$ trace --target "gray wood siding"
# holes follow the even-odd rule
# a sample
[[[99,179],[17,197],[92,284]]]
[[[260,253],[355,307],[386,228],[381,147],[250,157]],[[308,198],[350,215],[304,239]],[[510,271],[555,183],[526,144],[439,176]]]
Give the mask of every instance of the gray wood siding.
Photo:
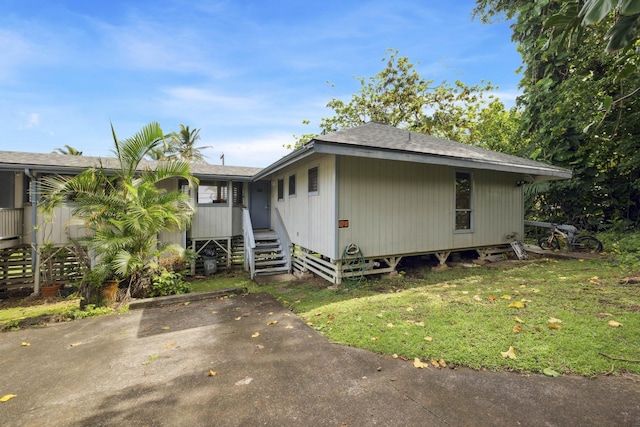
[[[336,231],[337,223],[336,219],[335,188],[335,155],[322,155],[278,172],[278,174],[271,177],[271,206],[278,208],[286,228],[293,243],[322,254],[331,258],[335,258]],[[314,195],[308,194],[308,169],[318,166],[318,193]],[[292,173],[296,175],[296,196],[289,196],[289,177]],[[277,201],[277,179],[284,179],[284,200]],[[276,216],[272,214],[272,223]]]
[[[516,231],[522,238],[523,221],[522,190],[515,185],[517,175],[487,171],[472,171],[474,184],[474,231],[469,233],[454,233],[454,188],[455,170],[450,167],[384,160],[349,157],[338,157],[338,196],[339,202],[338,220],[349,220],[349,228],[338,229],[338,250],[340,254],[349,243],[356,243],[367,257],[431,252],[441,250],[458,249],[504,243],[504,235]]]
[[[192,221],[191,228],[187,235],[192,238],[214,238],[231,237],[233,229],[232,225],[233,215],[232,207],[226,206],[198,206]]]

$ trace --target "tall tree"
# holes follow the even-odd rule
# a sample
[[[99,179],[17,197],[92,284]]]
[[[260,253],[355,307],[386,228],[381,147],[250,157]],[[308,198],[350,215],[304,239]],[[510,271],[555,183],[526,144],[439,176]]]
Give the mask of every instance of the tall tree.
[[[512,119],[512,114],[517,115],[515,111],[505,111],[503,105],[489,93],[495,88],[490,83],[468,86],[458,80],[452,85],[445,82],[437,85],[421,76],[407,57],[398,56],[398,52],[390,50],[384,58],[385,68],[374,76],[367,78],[363,77],[357,78],[361,86],[359,93],[353,95],[348,102],[334,98],[326,105],[334,111],[334,116],[322,118],[319,125],[322,132],[333,132],[362,124],[369,121],[376,121],[418,132],[421,132],[466,143],[479,144],[485,139],[484,131],[489,130],[492,126],[480,126],[482,121],[495,119],[503,123]],[[307,134],[297,138],[294,148],[313,138],[316,134]],[[506,132],[500,145],[508,144],[504,139]]]
[[[172,133],[169,138],[169,153],[166,158],[174,159],[179,158],[192,163],[206,163],[202,150],[206,148],[214,148],[211,146],[202,146],[196,147],[195,145],[198,140],[200,140],[200,129],[191,129],[187,126],[180,124],[180,132]]]
[[[52,212],[53,208],[65,202],[72,202],[72,214],[90,230],[90,234],[85,240],[86,244],[97,253],[99,262],[94,271],[99,276],[115,276],[127,282],[129,291],[136,295],[144,295],[150,280],[149,271],[158,264],[159,252],[166,248],[157,239],[161,231],[186,227],[194,211],[188,196],[180,191],[167,191],[158,187],[157,183],[170,178],[176,178],[195,181],[190,172],[189,163],[183,160],[171,160],[159,163],[155,169],[143,168],[141,163],[147,154],[162,144],[163,134],[159,125],[153,121],[131,137],[123,140],[118,139],[112,126],[114,145],[115,164],[90,168],[75,176],[51,176],[44,179],[42,187],[42,207],[45,212]],[[171,247],[178,252],[182,250],[178,247]],[[86,292],[90,292],[90,287],[85,287]]]
[[[53,153],[61,154],[65,155],[69,155],[82,156],[83,152],[78,150],[75,148],[69,145],[64,145],[64,148],[56,148]]]
[[[515,20],[511,27],[524,63],[523,77],[520,83],[524,93],[517,101],[522,111],[521,132],[532,140],[528,151],[533,157],[573,169],[574,180],[550,184],[548,193],[541,193],[537,206],[543,208],[538,214],[546,219],[572,222],[581,226],[596,228],[612,224],[638,224],[640,201],[640,148],[637,137],[640,132],[637,98],[633,96],[624,96],[640,84],[639,73],[631,73],[622,78],[619,73],[622,52],[606,54],[608,24],[589,26],[580,37],[580,43],[567,43],[567,38],[553,36],[549,20],[564,12],[568,4],[579,10],[582,3],[558,0],[543,0],[532,2],[525,0],[477,0],[476,15],[489,22],[500,15]]]

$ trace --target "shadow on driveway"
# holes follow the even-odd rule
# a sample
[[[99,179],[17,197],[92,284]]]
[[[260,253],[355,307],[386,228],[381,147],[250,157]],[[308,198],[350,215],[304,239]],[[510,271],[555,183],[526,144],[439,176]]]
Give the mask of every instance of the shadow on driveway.
[[[621,378],[599,378],[524,376],[511,373],[477,372],[465,369],[417,370],[409,363],[361,350],[332,344],[266,293],[241,296],[181,303],[41,328],[0,334],[0,395],[11,393],[18,396],[0,405],[0,417],[4,426],[97,426],[116,425],[139,426],[239,426],[243,425],[292,426],[383,426],[545,425],[556,426],[579,425],[620,426],[640,423],[640,383]]]

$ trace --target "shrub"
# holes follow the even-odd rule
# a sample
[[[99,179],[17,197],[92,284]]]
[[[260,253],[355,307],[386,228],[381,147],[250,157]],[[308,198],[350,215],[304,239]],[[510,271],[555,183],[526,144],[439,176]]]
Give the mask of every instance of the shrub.
[[[640,232],[630,233],[621,233],[612,231],[599,234],[598,237],[602,242],[605,249],[615,255],[617,263],[625,267],[635,270],[640,269]]]
[[[182,274],[172,271],[163,268],[158,274],[154,275],[149,291],[149,296],[153,297],[189,293],[191,290],[190,285],[184,281]]]

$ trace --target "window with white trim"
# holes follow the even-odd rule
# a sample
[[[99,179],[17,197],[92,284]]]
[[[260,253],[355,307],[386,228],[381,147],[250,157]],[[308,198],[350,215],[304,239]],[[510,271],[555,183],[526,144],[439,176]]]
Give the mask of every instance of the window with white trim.
[[[228,181],[201,181],[198,187],[197,199],[199,205],[216,204],[227,204],[228,200]]]
[[[290,175],[288,179],[288,195],[291,197],[296,195],[296,175],[294,174],[295,175]]]
[[[455,231],[471,231],[473,224],[472,195],[472,178],[471,173],[465,172],[456,172],[455,181]]]
[[[277,200],[279,201],[283,201],[284,199],[284,180],[285,179],[281,178],[277,180]]]
[[[308,193],[311,194],[317,194],[318,192],[318,167],[314,167],[309,169],[308,170]]]

